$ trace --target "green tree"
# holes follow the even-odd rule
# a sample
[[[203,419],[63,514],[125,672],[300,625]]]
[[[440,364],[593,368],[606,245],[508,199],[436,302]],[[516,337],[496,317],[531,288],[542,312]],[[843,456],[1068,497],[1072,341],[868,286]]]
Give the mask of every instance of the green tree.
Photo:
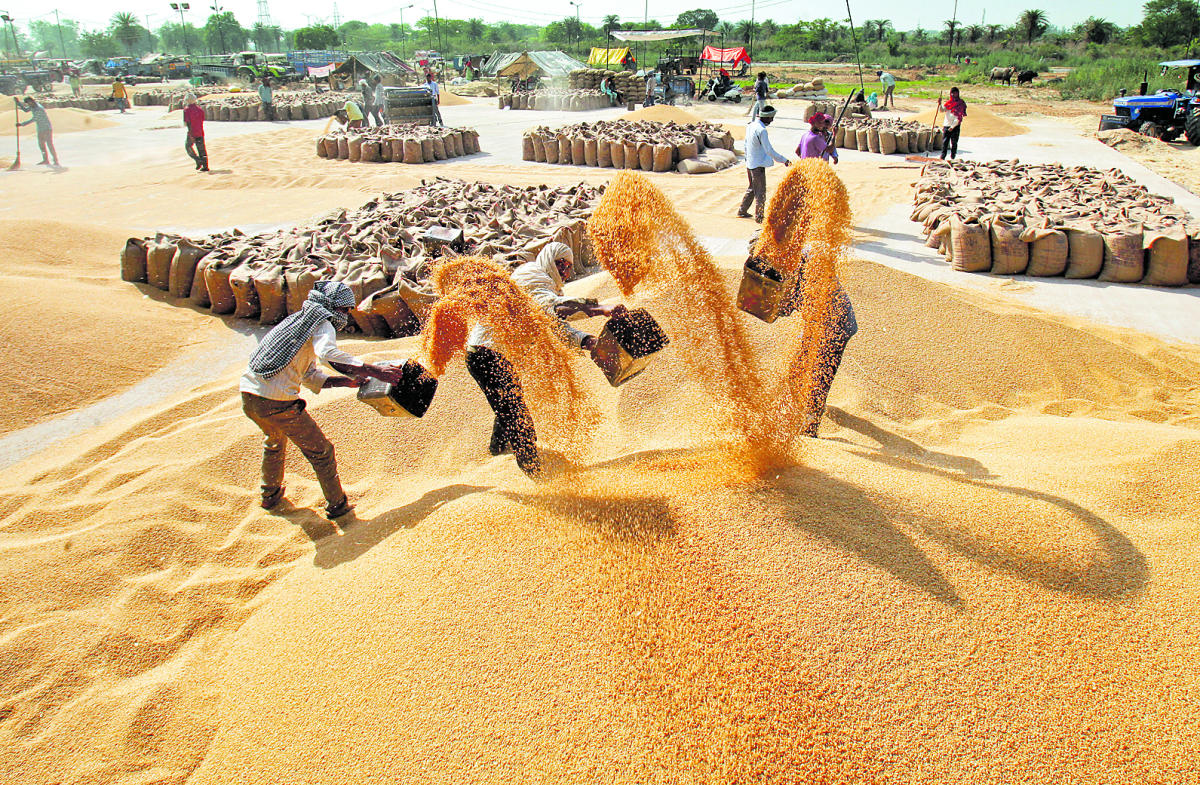
[[[983,26],[973,24],[966,27],[963,31],[969,43],[977,43],[983,35],[984,31]]]
[[[1143,21],[1137,29],[1138,38],[1145,44],[1161,47],[1179,46],[1190,43],[1200,30],[1200,7],[1195,0],[1150,0],[1143,6],[1144,12]]]
[[[107,58],[119,54],[120,46],[118,42],[112,35],[105,31],[81,32],[80,39],[81,51],[85,56],[95,58]]]
[[[321,24],[298,29],[294,31],[294,44],[297,49],[304,50],[323,50],[336,49],[339,44],[339,37],[337,32],[331,25]]]
[[[766,19],[761,24],[761,30],[764,40],[768,40],[777,34],[780,26],[771,19]]]
[[[1038,9],[1030,9],[1022,12],[1017,24],[1026,38],[1027,45],[1031,45],[1034,38],[1042,37],[1049,27],[1048,18],[1045,11]]]
[[[278,48],[281,35],[280,27],[263,25],[261,22],[256,22],[251,32],[251,36],[256,48],[260,51],[272,51]]]
[[[873,31],[876,42],[882,42],[886,36],[888,31],[894,29],[890,20],[884,19],[879,19],[875,20],[869,20],[868,24],[870,24]]]
[[[990,24],[986,26],[987,34],[987,42],[992,43],[996,40],[1000,32],[1003,28],[1003,25],[997,24]]]
[[[1076,26],[1075,31],[1076,35],[1085,42],[1103,45],[1108,43],[1116,37],[1117,31],[1116,25],[1102,18],[1090,17]]]
[[[945,20],[943,24],[945,31],[945,41],[952,46],[955,44],[958,37],[958,28],[960,23],[955,20]]]
[[[189,23],[182,25],[176,22],[172,23],[168,22],[163,24],[157,31],[165,51],[182,53],[199,47],[203,39],[202,31]]]
[[[743,20],[736,24],[736,35],[738,39],[744,43],[751,43],[758,30],[758,24],[749,20]]]
[[[124,12],[120,12],[113,15],[110,25],[109,31],[113,38],[125,46],[128,52],[132,55],[134,46],[143,36],[143,30],[137,22],[135,14]]]
[[[222,53],[238,52],[244,49],[249,38],[249,32],[241,26],[232,12],[226,11],[222,13],[210,15],[205,26],[205,38],[209,49],[218,49]]]
[[[77,56],[80,52],[79,33],[79,22],[63,18],[59,24],[43,20],[34,20],[29,23],[30,34],[35,48],[39,50],[47,50],[61,57]],[[64,44],[66,49],[64,53]]]
[[[485,30],[487,26],[483,20],[479,18],[472,18],[467,20],[467,24],[466,33],[472,41],[482,40]]]
[[[713,11],[709,9],[695,9],[678,14],[676,21],[675,26],[679,28],[688,29],[696,29],[713,30],[717,25],[719,20],[717,14]]]
[[[724,37],[732,37],[735,32],[735,26],[731,23],[727,21],[721,21],[714,30]]]

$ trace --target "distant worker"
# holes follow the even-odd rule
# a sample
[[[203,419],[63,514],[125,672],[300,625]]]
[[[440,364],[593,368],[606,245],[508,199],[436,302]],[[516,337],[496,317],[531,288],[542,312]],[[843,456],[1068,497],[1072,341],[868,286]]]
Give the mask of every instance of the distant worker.
[[[53,142],[52,133],[52,126],[45,108],[31,96],[26,96],[23,103],[16,103],[22,111],[31,113],[32,117],[28,120],[18,123],[18,126],[24,126],[35,122],[39,148],[43,156],[38,165],[49,165],[52,157],[54,167],[59,169],[60,165]]]
[[[365,77],[358,81],[359,92],[362,98],[361,106],[364,112],[364,127],[369,127],[374,111],[374,90]],[[377,125],[381,124],[377,120]]]
[[[542,464],[536,448],[536,433],[517,374],[511,363],[495,346],[491,329],[483,325],[475,325],[467,339],[466,367],[482,390],[495,415],[489,450],[495,456],[511,450],[521,471],[536,479],[542,477]],[[591,352],[596,344],[596,337],[567,325],[562,317],[580,310],[589,316],[611,316],[624,312],[624,306],[599,306],[563,297],[563,279],[573,267],[574,259],[570,247],[558,241],[546,245],[534,260],[518,266],[511,274],[513,282],[528,293],[556,322],[562,340],[579,350]]]
[[[258,94],[264,109],[264,114],[267,121],[275,121],[275,110],[273,102],[273,91],[268,76],[263,76],[258,87]]]
[[[261,507],[272,510],[285,495],[284,474],[287,441],[293,441],[312,466],[326,500],[325,514],[332,520],[353,510],[340,481],[333,446],[306,410],[306,402],[299,396],[302,385],[314,392],[335,387],[358,387],[368,376],[392,383],[400,382],[399,370],[368,364],[337,348],[336,331],[345,327],[357,299],[349,287],[341,282],[318,280],[300,310],[287,317],[264,337],[250,357],[248,370],[242,375],[239,386],[244,414],[264,432]],[[319,368],[319,359],[344,376],[328,375]]]
[[[120,113],[125,113],[129,106],[129,96],[128,89],[119,76],[113,81],[111,97]]]
[[[348,128],[352,129],[363,128],[364,113],[361,107],[355,102],[351,100],[347,100],[343,108],[339,109],[335,114],[335,118],[343,125]]]
[[[81,96],[81,78],[78,70],[73,70],[68,76],[68,83],[72,92],[73,97],[78,98]]]
[[[816,113],[809,120],[810,130],[803,135],[796,149],[797,158],[819,158],[830,161],[834,164],[838,163],[838,155],[836,147],[832,142],[832,126],[833,118],[823,113]]]
[[[895,109],[894,98],[894,91],[896,84],[896,80],[894,76],[888,72],[884,71],[877,71],[876,74],[879,78],[883,86],[884,90],[881,106],[885,109],[888,108],[890,102],[891,108]]]
[[[768,104],[760,112],[757,118],[749,123],[745,141],[745,162],[748,178],[748,186],[736,217],[751,218],[748,210],[752,202],[755,206],[755,220],[759,223],[763,221],[766,199],[766,180],[765,169],[777,161],[787,166],[789,161],[773,149],[768,136],[767,128],[773,121],[777,110]]]
[[[643,106],[648,107],[653,106],[656,102],[658,82],[658,76],[656,71],[650,71],[645,78],[645,89],[646,95]]]
[[[427,81],[425,87],[431,97],[433,125],[438,126],[444,126],[444,122],[439,108],[440,102],[440,89],[432,70],[427,73]]]
[[[757,76],[754,86],[755,98],[755,103],[751,115],[751,120],[756,119],[766,104],[769,88],[766,72],[760,72]]]
[[[387,100],[386,89],[383,84],[381,75],[376,74],[373,81],[372,109],[377,125],[381,126],[388,123],[387,110]]]
[[[615,89],[613,77],[611,75],[603,77],[600,87],[602,93],[608,97],[611,106],[616,106],[623,103],[623,98]]]
[[[185,150],[194,161],[197,171],[208,172],[209,168],[203,126],[205,118],[205,112],[198,102],[197,96],[189,92],[186,97],[186,106],[183,112],[183,120],[187,131]]]
[[[948,99],[941,105],[944,111],[943,130],[943,138],[941,158],[945,159],[948,150],[952,161],[956,157],[962,122],[967,112],[967,106],[960,96],[959,87],[951,87]]]

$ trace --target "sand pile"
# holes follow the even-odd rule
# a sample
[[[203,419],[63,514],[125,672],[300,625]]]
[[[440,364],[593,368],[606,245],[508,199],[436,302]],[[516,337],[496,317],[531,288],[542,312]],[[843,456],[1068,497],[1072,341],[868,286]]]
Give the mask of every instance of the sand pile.
[[[968,137],[1001,137],[1021,135],[1028,133],[1028,128],[1001,117],[978,104],[969,103],[967,113],[962,125],[961,135]],[[915,122],[928,126],[935,121],[933,109],[929,109],[909,119]],[[939,128],[944,114],[939,109],[936,121]]]
[[[55,109],[47,108],[54,134],[69,133],[113,127],[117,124],[110,119],[87,110],[72,108]],[[0,136],[13,136],[16,132],[14,125],[14,109],[10,107],[0,111]],[[23,137],[36,139],[36,131],[33,125],[21,127],[20,132]],[[20,122],[30,119],[31,115],[25,112],[19,112],[19,117],[15,119]]]

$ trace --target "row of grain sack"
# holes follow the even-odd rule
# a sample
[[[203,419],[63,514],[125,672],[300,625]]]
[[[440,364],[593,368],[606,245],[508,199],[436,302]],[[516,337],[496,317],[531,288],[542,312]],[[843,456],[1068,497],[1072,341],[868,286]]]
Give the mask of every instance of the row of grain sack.
[[[846,119],[835,130],[834,143],[836,147],[888,155],[896,153],[905,154],[942,150],[943,132],[941,128],[930,128],[914,122],[889,119]]]
[[[568,85],[573,89],[599,90],[604,77],[611,77],[613,89],[620,94],[625,101],[629,102],[642,103],[646,96],[645,78],[633,72],[624,70],[618,71],[603,69],[584,68],[571,71],[568,77]]]
[[[189,238],[167,233],[128,239],[121,253],[122,280],[147,284],[167,292],[187,304],[270,325],[299,310],[317,280],[343,280],[357,297],[349,330],[380,337],[400,337],[417,332],[437,297],[425,284],[440,253],[421,237],[426,228],[460,228],[465,242],[461,252],[490,257],[510,268],[531,259],[551,240],[566,243],[576,255],[571,277],[588,272],[593,265],[586,229],[587,220],[604,189],[583,184],[556,188],[497,186],[437,178],[409,191],[385,195],[352,212],[341,210],[303,226],[250,236],[235,230],[207,237]]]
[[[355,162],[389,162],[413,164],[426,163],[474,154],[480,152],[479,135],[475,129],[435,127],[413,124],[398,124],[379,127],[337,130],[317,138],[316,151],[317,157]]]
[[[523,136],[522,160],[551,163],[661,172],[674,170],[688,174],[711,173],[735,164],[738,158],[733,151],[733,136],[727,129],[711,123],[678,125],[672,122],[615,120],[576,124],[555,129],[543,127],[532,129]]]
[[[344,106],[348,99],[330,94],[319,94],[311,93],[292,95],[285,93],[277,93],[272,101],[276,120],[313,120],[329,117]],[[257,96],[246,95],[242,96],[231,96],[200,101],[207,119],[213,121],[241,122],[266,120],[265,108]]]
[[[927,246],[938,249],[956,270],[1004,275],[1050,276],[1163,286],[1200,285],[1200,224],[1193,224],[1191,216],[1166,197],[1154,196],[1119,172],[1052,164],[1028,166],[1014,162],[930,164],[918,185],[912,220],[921,222]]]
[[[823,79],[815,76],[810,82],[799,82],[788,88],[783,88],[776,91],[776,97],[797,97],[809,95],[822,95],[826,93],[826,88]]]
[[[610,99],[600,91],[585,89],[573,89],[530,92],[516,92],[497,97],[499,109],[551,111],[587,111],[610,107]]]

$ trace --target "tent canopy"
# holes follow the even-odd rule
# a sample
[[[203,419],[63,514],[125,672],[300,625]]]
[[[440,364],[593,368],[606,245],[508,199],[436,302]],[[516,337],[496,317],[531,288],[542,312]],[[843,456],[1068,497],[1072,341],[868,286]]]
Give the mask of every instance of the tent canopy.
[[[340,76],[350,76],[360,73],[400,74],[407,74],[414,73],[414,69],[389,52],[359,52],[350,56],[339,66],[333,70],[333,74]]]
[[[620,65],[628,55],[630,51],[628,47],[615,48],[600,48],[592,47],[588,60],[588,65]]]
[[[735,66],[740,62],[751,63],[751,59],[744,47],[728,48],[719,48],[711,46],[706,46],[702,52],[700,59],[709,62],[728,63]]]
[[[585,64],[560,51],[526,51],[520,52],[495,54],[484,63],[482,69],[485,76],[501,76],[506,77],[517,76],[525,78],[540,71],[550,77],[564,77],[574,70],[585,68]]]
[[[623,31],[615,30],[610,33],[612,37],[622,41],[645,42],[670,40],[704,35],[707,31],[700,29],[685,29],[681,30],[650,30],[646,31],[632,30]]]

